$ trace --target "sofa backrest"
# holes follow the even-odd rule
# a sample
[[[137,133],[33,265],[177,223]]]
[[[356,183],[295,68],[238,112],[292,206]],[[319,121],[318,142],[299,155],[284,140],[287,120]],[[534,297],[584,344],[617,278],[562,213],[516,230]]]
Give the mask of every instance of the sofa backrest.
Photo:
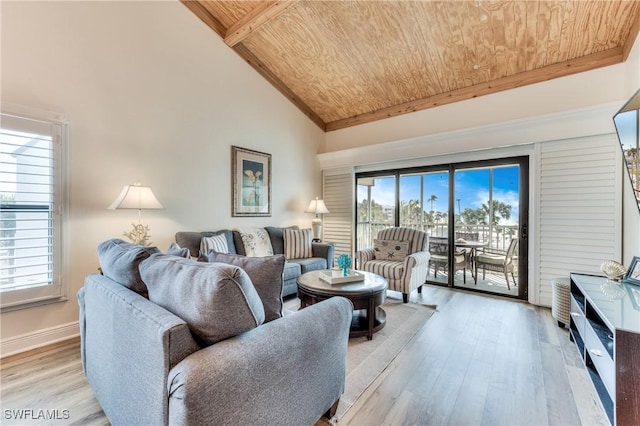
[[[271,242],[274,254],[284,254],[284,236],[283,236],[285,228],[281,227],[273,227],[267,226],[269,227],[264,227],[269,235]],[[291,229],[297,230],[300,228],[294,225],[286,228]]]
[[[177,232],[175,235],[175,242],[181,247],[189,249],[191,256],[197,257],[199,254],[201,238],[205,237],[209,237],[222,234],[226,237],[229,250],[229,254],[240,254],[244,255],[244,248],[241,244],[238,246],[242,248],[242,252],[237,251],[234,236],[230,230],[221,230],[217,231],[191,232],[185,231]]]

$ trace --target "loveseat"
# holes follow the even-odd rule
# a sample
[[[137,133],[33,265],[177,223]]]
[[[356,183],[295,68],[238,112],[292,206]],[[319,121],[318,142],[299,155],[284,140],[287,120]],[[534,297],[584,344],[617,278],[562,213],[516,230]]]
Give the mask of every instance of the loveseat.
[[[329,269],[333,268],[335,248],[334,244],[311,242],[312,253],[310,257],[302,258],[286,258],[284,270],[283,297],[297,293],[297,278],[303,273],[316,270]],[[228,253],[246,256],[247,251],[239,230],[219,230],[217,231],[191,232],[184,231],[175,233],[175,241],[181,247],[188,248],[193,256],[197,256],[200,252],[201,241],[203,237],[210,237],[223,234],[227,242]],[[267,226],[264,229],[268,234],[273,254],[285,254],[284,228]],[[299,230],[297,226],[292,226],[287,229]]]
[[[312,425],[323,415],[332,417],[344,388],[347,342],[353,307],[347,299],[336,297],[288,315],[265,321],[274,306],[263,302],[248,273],[238,266],[203,262],[160,253],[155,249],[135,246],[118,240],[110,240],[99,245],[99,259],[103,275],[88,275],[79,293],[82,366],[87,380],[110,422],[115,425],[254,425],[259,424]],[[273,256],[270,264],[281,277],[283,260]],[[253,270],[262,273],[265,267]]]

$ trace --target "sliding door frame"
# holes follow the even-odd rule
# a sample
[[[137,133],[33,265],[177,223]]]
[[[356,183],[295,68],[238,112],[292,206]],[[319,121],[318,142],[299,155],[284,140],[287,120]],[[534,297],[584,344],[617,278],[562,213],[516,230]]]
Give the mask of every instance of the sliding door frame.
[[[358,179],[362,178],[395,177],[395,191],[394,226],[400,226],[400,177],[409,174],[421,174],[437,172],[448,172],[449,183],[448,192],[448,223],[454,225],[446,227],[449,241],[455,240],[455,174],[456,170],[479,168],[497,167],[505,165],[519,165],[519,206],[518,229],[519,240],[518,269],[518,296],[502,295],[508,297],[528,300],[528,240],[529,218],[529,171],[530,155],[523,155],[501,158],[459,162],[434,165],[361,172],[355,173],[355,189],[357,194]],[[356,251],[363,248],[357,246],[358,237],[357,233],[358,199],[356,195],[354,206],[354,212]],[[449,244],[449,271],[453,270],[454,252],[455,248],[453,244]],[[453,288],[453,274],[449,274],[447,286]],[[486,293],[486,291],[471,289],[465,286],[465,289]],[[445,285],[441,283],[430,282],[439,285]]]

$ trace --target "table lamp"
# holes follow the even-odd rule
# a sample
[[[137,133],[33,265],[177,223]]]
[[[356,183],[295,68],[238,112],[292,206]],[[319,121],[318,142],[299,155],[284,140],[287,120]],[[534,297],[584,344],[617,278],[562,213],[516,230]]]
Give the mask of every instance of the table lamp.
[[[140,221],[142,209],[163,209],[163,207],[159,202],[153,193],[150,187],[141,185],[140,183],[135,183],[137,184],[124,186],[117,199],[107,208],[111,210],[120,209],[138,209],[138,223],[132,223],[133,229],[129,232],[122,233],[132,241],[131,242],[138,245],[147,246],[151,244],[149,232],[150,230],[149,226],[142,225]]]
[[[305,211],[305,213],[314,213],[315,217],[312,221],[312,225],[313,241],[320,241],[320,238],[322,230],[322,220],[318,215],[323,214],[330,213],[325,204],[323,200],[319,200],[317,196],[314,200],[311,201],[308,207]]]

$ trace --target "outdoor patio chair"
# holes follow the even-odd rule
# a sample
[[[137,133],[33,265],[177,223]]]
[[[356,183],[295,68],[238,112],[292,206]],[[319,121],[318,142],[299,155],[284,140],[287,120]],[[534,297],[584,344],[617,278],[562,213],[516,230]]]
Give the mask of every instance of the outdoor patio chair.
[[[486,270],[494,271],[503,273],[506,281],[507,288],[510,290],[509,275],[510,274],[513,280],[514,286],[517,286],[514,274],[515,267],[513,261],[518,243],[518,238],[512,238],[508,248],[505,253],[505,251],[495,249],[487,248],[482,253],[478,253],[475,257],[475,275],[474,273],[475,284],[477,284],[478,274],[478,269],[482,268],[483,274],[482,278],[485,279],[485,274]]]
[[[447,238],[437,237],[430,237],[429,250],[431,256],[429,262],[430,263],[428,271],[432,265],[434,269],[434,278],[437,278],[438,271],[441,267],[443,271],[448,270],[449,246]],[[456,249],[454,256],[454,275],[458,270],[463,270],[463,281],[466,285],[466,274],[468,255],[464,249]]]

